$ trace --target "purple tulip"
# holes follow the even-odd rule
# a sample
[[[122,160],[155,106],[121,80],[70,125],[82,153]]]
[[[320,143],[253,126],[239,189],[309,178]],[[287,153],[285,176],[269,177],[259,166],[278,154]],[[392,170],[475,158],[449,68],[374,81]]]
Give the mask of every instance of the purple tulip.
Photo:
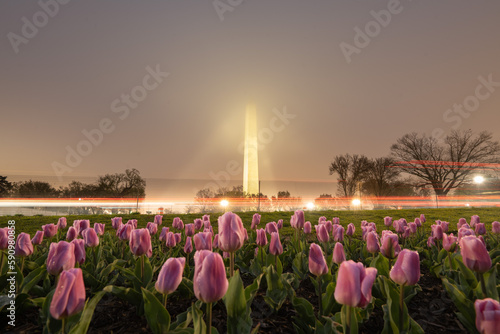
[[[271,235],[271,238],[269,248],[269,252],[274,255],[276,256],[282,254],[283,252],[283,248],[280,240],[279,233],[275,232],[274,231]]]
[[[265,231],[262,227],[261,229],[257,229],[257,233],[256,242],[257,245],[263,247],[263,246],[267,245],[267,236]]]
[[[59,275],[63,270],[74,268],[75,264],[75,247],[73,243],[69,243],[65,241],[61,241],[57,243],[51,243],[50,246],[46,262],[47,270],[48,273],[55,276]]]
[[[203,221],[204,229],[208,229],[210,228],[211,230],[211,225],[210,221],[205,221],[205,220]]]
[[[231,212],[227,212],[219,217],[218,220],[219,247],[222,250],[228,252],[234,252],[242,247],[244,243],[245,236],[244,232],[245,228],[244,227],[241,219],[238,215]]]
[[[40,245],[42,243],[44,235],[44,232],[42,231],[37,231],[35,235],[31,241],[33,245]]]
[[[168,232],[166,235],[165,239],[165,243],[168,248],[172,248],[176,246],[177,242],[176,241],[175,234],[172,232]]]
[[[404,248],[399,254],[395,263],[390,272],[390,278],[396,283],[400,285],[415,285],[419,281],[420,277],[420,261],[418,252],[409,250]]]
[[[199,232],[193,236],[193,239],[195,246],[196,251],[205,250],[213,251],[212,250],[212,233],[210,232]]]
[[[366,238],[366,243],[368,252],[374,254],[380,251],[380,247],[378,239],[376,232],[372,231],[371,231],[367,233]]]
[[[340,264],[346,260],[343,244],[339,242],[336,242],[334,248],[332,259],[333,262],[339,264]]]
[[[408,224],[409,230],[411,234],[415,234],[417,230],[417,224],[414,222]]]
[[[147,229],[136,229],[131,232],[129,244],[131,252],[136,256],[140,256],[145,255],[148,257],[152,257],[152,250],[151,237]]]
[[[476,316],[476,327],[479,333],[484,334],[498,334],[500,327],[500,303],[496,300],[490,298],[486,298],[481,300],[477,299],[474,304]]]
[[[454,252],[456,250],[457,242],[457,237],[454,236],[453,233],[452,233],[448,235],[445,233],[443,233],[443,248],[447,250],[446,251],[450,252]]]
[[[228,281],[226,277],[226,271],[222,257],[217,253],[206,250],[196,251],[194,256],[195,266],[195,271],[193,279],[193,286],[196,297],[200,300],[206,303],[212,303],[221,299],[226,293],[228,286]]]
[[[359,307],[363,308],[367,306],[372,297],[371,293],[372,287],[377,275],[377,269],[373,268],[365,268],[361,263],[357,263],[351,260],[342,262],[339,268],[337,282],[334,294],[336,301],[341,304],[353,307]]]
[[[66,217],[60,217],[58,220],[57,227],[62,230],[62,229],[66,228],[67,224],[67,220]]]
[[[10,228],[8,227],[3,227],[5,228],[0,228],[0,250],[3,250],[8,249],[8,245],[9,237],[8,239],[9,234],[13,234],[14,232],[14,230],[10,230]],[[11,231],[10,233],[8,232]]]
[[[468,225],[466,219],[464,218],[460,218],[458,223],[457,224],[457,230],[460,230],[461,227],[465,225]]]
[[[57,319],[61,319],[69,317],[82,311],[85,305],[85,301],[86,297],[84,284],[82,270],[78,268],[74,268],[61,272],[50,306],[50,312],[53,318]]]
[[[214,238],[213,239],[212,245],[212,249],[218,249],[219,247],[219,234],[215,234]]]
[[[88,228],[83,231],[82,230],[82,234],[85,244],[86,247],[95,247],[99,245],[99,238],[97,235],[96,231],[92,228]]]
[[[118,230],[118,229],[122,224],[122,217],[113,217],[115,218],[111,218],[112,226],[113,229]]]
[[[202,218],[203,222],[206,222],[210,223],[210,215],[204,215]]]
[[[70,227],[69,228],[66,236],[66,240],[69,241],[71,241],[76,238],[78,234],[76,228],[72,226]]]
[[[133,227],[133,229],[137,229],[138,223],[137,219],[130,219],[132,220],[128,220],[127,223],[128,224],[132,225]]]
[[[476,235],[482,235],[486,234],[486,230],[485,225],[484,223],[476,223],[475,227],[475,231]]]
[[[265,225],[266,234],[267,232],[270,236],[273,232],[278,233],[278,231],[279,231],[276,223],[274,222],[270,222]]]
[[[427,242],[427,246],[430,248],[432,248],[432,246],[436,246],[435,241],[435,239],[431,236],[429,236]]]
[[[84,240],[82,239],[75,239],[70,242],[74,245],[74,249],[75,261],[79,263],[80,265],[84,263],[86,258],[85,245]]]
[[[94,229],[98,235],[103,235],[104,233],[105,228],[105,224],[99,223],[94,223]]]
[[[23,232],[18,235],[16,244],[15,245],[15,256],[21,257],[25,257],[31,255],[33,252],[33,246],[31,242],[30,235],[26,233]]]
[[[471,217],[470,224],[471,228],[475,228],[476,224],[479,223],[480,223],[480,219],[478,215],[474,215]]]
[[[305,213],[301,210],[297,210],[291,218],[291,223],[293,227],[299,230],[302,230],[305,223],[304,214]],[[293,220],[293,225],[292,223]]]
[[[261,215],[257,213],[255,213],[252,218],[251,227],[252,230],[255,230],[260,222],[261,218]]]
[[[54,237],[57,233],[58,229],[57,225],[53,224],[45,224],[47,225],[42,225],[42,230],[43,228],[44,235],[46,238],[50,238]]]
[[[188,254],[192,252],[193,250],[192,238],[188,236],[186,239],[184,248],[184,252]]]
[[[193,224],[185,224],[185,232],[186,236],[193,236],[195,232],[195,225]]]
[[[154,223],[158,225],[158,226],[162,224],[162,220],[163,216],[161,215],[155,215],[154,219]]]
[[[202,219],[198,218],[197,218],[195,219],[194,220],[194,224],[195,230],[199,230],[203,227],[203,223]]]
[[[283,227],[283,219],[279,219],[277,223],[277,225],[278,229],[282,229]]]
[[[325,260],[323,253],[323,252],[320,246],[314,243],[312,243],[309,250],[309,270],[313,275],[320,276],[325,274],[328,273],[328,267]]]
[[[459,229],[458,234],[458,242],[460,242],[461,238],[467,236],[475,236],[475,232],[471,228],[464,226],[463,226]]]
[[[361,227],[362,231],[362,237],[363,241],[366,241],[367,235],[367,234],[371,232],[375,232],[374,228],[372,226],[368,225],[369,226],[363,226]]]
[[[382,230],[381,245],[380,250],[383,256],[387,257],[388,259],[392,259],[396,258],[401,250],[400,246],[398,242],[398,235],[390,231],[386,230],[384,230],[383,232]]]
[[[463,263],[470,269],[476,272],[483,273],[487,272],[491,268],[492,262],[488,252],[485,246],[478,237],[471,236],[466,236],[461,238],[460,243],[459,241]]]
[[[185,259],[183,256],[178,258],[170,258],[166,260],[161,269],[159,273],[158,278],[155,284],[156,290],[162,294],[168,294],[174,292],[178,287],[182,280],[182,277],[185,265]]]
[[[426,222],[426,219],[424,214],[421,214],[420,216],[420,220],[422,224]]]
[[[449,222],[445,221],[438,221],[440,222],[439,225],[441,226],[444,233],[447,233],[449,229]]]
[[[79,235],[81,236],[83,231],[88,228],[90,228],[90,221],[88,220],[80,220],[78,226],[77,230]]]
[[[160,234],[159,239],[161,241],[166,241],[166,236],[169,231],[169,227],[163,227]]]
[[[156,223],[152,222],[148,222],[146,226],[146,229],[149,231],[150,235],[155,235],[158,231],[158,225]]]
[[[318,241],[322,243],[327,242],[329,242],[329,235],[325,225],[323,224],[319,225],[315,225],[317,226],[316,232]]]
[[[392,217],[387,216],[385,217],[384,218],[384,225],[388,227],[390,227],[392,224]]]
[[[496,221],[493,221],[495,222],[492,222],[492,233],[495,234],[500,234],[500,222]]]
[[[118,236],[120,240],[128,241],[132,232],[134,229],[133,225],[128,223],[123,225],[117,230],[117,236]]]
[[[353,223],[349,223],[351,224],[348,224],[346,234],[347,236],[352,237],[354,235],[355,231],[355,227]]]
[[[182,239],[182,237],[181,233],[174,233],[174,237],[176,242],[176,244],[180,243]]]
[[[327,219],[326,218],[325,216],[321,216],[320,218],[319,216],[318,223],[319,224],[325,223]]]
[[[416,227],[420,227],[422,226],[422,222],[421,222],[420,218],[415,218],[414,223]]]
[[[306,221],[304,225],[304,233],[309,234],[311,233],[312,227],[310,222],[308,221]]]
[[[436,240],[442,240],[443,236],[443,230],[441,225],[437,225],[431,225],[432,233],[432,237]]]
[[[344,239],[344,227],[340,225],[338,225],[338,227],[333,235],[333,237],[334,241],[338,242],[342,242]]]

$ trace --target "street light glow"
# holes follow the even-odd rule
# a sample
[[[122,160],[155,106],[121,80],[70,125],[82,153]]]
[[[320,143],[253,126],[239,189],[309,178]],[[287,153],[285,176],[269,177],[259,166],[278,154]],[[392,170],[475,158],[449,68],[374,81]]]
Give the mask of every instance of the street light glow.
[[[478,184],[482,184],[485,180],[483,176],[479,175],[475,176],[473,179],[474,183]]]
[[[307,208],[310,210],[314,209],[315,206],[314,203],[310,202],[307,203]]]
[[[362,203],[361,202],[359,199],[353,199],[352,202],[353,205],[358,206]]]
[[[221,200],[220,205],[224,207],[227,207],[229,203],[228,201],[224,199],[225,200]]]

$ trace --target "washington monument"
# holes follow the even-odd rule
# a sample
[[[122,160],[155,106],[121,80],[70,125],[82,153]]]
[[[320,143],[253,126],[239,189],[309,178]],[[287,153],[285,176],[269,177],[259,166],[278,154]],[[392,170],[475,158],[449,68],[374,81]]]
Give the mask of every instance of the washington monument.
[[[257,125],[255,104],[248,104],[246,108],[245,135],[244,157],[243,192],[250,195],[259,193],[258,155]]]

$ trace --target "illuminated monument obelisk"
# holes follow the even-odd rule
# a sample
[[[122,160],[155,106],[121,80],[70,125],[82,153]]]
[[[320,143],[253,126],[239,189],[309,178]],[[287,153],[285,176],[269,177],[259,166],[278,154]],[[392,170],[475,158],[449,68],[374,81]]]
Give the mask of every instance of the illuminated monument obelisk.
[[[255,104],[248,104],[246,108],[245,135],[244,158],[243,191],[248,194],[259,194],[258,157],[257,124]]]

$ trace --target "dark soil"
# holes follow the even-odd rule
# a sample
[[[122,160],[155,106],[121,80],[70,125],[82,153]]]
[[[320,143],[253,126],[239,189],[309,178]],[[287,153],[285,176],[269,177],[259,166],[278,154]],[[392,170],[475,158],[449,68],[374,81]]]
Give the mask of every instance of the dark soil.
[[[408,306],[411,317],[417,321],[426,333],[468,333],[455,316],[456,309],[444,290],[440,280],[431,274],[423,265],[421,271],[422,275],[419,284],[422,289],[411,301]],[[145,318],[138,316],[135,307],[114,296],[107,295],[99,302],[89,329],[89,333],[101,334],[108,333],[150,333]],[[253,327],[259,326],[259,333],[294,333],[293,318],[296,312],[291,302],[287,299],[277,313],[273,313],[264,300],[265,290],[261,287],[254,300],[252,306]],[[17,325],[14,330],[10,329],[5,333],[41,333],[43,327],[38,323],[39,315],[38,310],[34,309],[17,318]],[[380,333],[384,327],[383,312],[381,308],[376,307],[367,321],[360,326],[360,333]],[[177,294],[169,298],[168,309],[173,321],[177,314],[184,312],[196,299],[189,299]],[[223,302],[219,302],[213,306],[213,325],[221,334],[226,332],[226,322],[227,316]],[[318,302],[314,287],[310,280],[303,280],[296,291],[297,296],[307,299],[315,308]],[[245,286],[250,283],[251,279],[243,276]]]

